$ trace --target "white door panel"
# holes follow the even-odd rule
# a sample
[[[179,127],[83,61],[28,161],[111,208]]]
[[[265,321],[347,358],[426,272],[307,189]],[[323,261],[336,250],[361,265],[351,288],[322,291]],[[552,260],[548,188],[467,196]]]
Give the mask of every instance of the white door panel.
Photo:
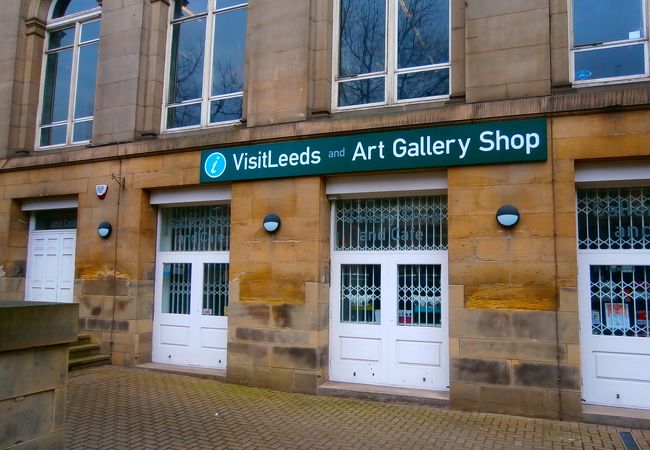
[[[227,264],[228,252],[159,252],[156,265],[155,290],[155,305],[152,360],[159,363],[196,366],[225,369],[227,361],[226,357],[228,316],[217,315],[211,308],[204,308],[204,294],[204,290],[214,285],[205,279],[205,265]]]
[[[446,252],[374,252],[334,253],[332,259],[330,339],[331,362],[330,367],[330,379],[337,381],[428,389],[448,390],[449,374]],[[413,301],[419,300],[425,305],[425,271],[431,276],[433,268],[438,279],[436,310],[415,309]],[[369,266],[380,266],[379,299],[376,295],[372,297],[367,286],[355,285],[355,279],[348,274],[370,273]],[[408,274],[418,286],[400,286],[400,276],[404,280]],[[358,310],[363,307],[367,308],[364,316],[360,316]],[[429,292],[428,299],[434,299],[434,292]],[[409,270],[419,270],[419,273],[405,273]],[[349,302],[341,298],[349,295]]]
[[[650,273],[650,262],[646,256],[638,253],[606,251],[579,254],[579,286],[581,350],[583,389],[583,397],[588,404],[650,409],[650,349],[650,338],[644,330],[647,326],[639,327],[640,317],[647,317],[648,292],[647,278]],[[644,280],[629,281],[636,276]]]
[[[75,254],[76,246],[76,230],[48,230],[46,231],[31,231],[28,247],[27,277],[26,286],[26,300],[33,301],[66,302],[72,302],[73,298]]]

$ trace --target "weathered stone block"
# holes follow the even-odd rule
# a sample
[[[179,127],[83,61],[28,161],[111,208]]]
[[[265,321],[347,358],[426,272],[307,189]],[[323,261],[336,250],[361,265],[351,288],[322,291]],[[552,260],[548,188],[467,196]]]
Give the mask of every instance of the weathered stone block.
[[[316,392],[316,388],[318,384],[322,383],[322,378],[319,374],[308,372],[294,371],[294,382],[293,391],[308,394],[313,394]]]
[[[452,308],[450,311],[450,336],[464,338],[507,338],[510,334],[510,317],[509,312],[471,309]]]
[[[537,363],[520,362],[513,365],[514,384],[526,386],[567,389],[576,390],[580,389],[580,372],[579,367],[571,365],[561,365]]]
[[[65,385],[68,371],[68,354],[69,350],[68,343],[58,345],[38,347],[12,351],[5,351],[0,354],[0,372],[2,376],[2,383],[0,383],[0,401],[29,394],[35,392],[41,392],[55,389]]]
[[[563,390],[559,391],[553,390],[548,390],[548,402],[550,411],[558,411],[558,417],[562,420],[567,420],[581,422],[583,417],[582,412],[582,406],[583,404],[580,391],[571,391]]]
[[[255,342],[265,342],[283,344],[288,344],[298,346],[305,346],[309,345],[309,332],[304,330],[298,330],[284,329],[280,330],[274,329],[259,329],[239,327],[235,329],[235,338],[239,340]]]
[[[47,391],[19,397],[11,400],[0,402],[0,415],[3,419],[0,423],[0,448],[6,448],[22,442],[28,442],[51,433],[53,428],[53,419],[54,391]]]
[[[573,344],[579,344],[579,319],[578,312],[566,312],[562,311],[557,313],[558,326],[558,338],[559,342]]]
[[[319,304],[305,304],[301,305],[289,304],[280,304],[271,306],[273,325],[278,328],[286,328],[304,330],[316,330],[320,329],[319,324]]]
[[[0,351],[16,350],[38,346],[64,344],[75,341],[77,333],[76,325],[78,314],[78,305],[74,304],[23,302],[0,302]],[[24,332],[30,330],[29,334]]]
[[[555,362],[559,355],[562,360],[566,359],[565,350],[563,346],[559,346],[552,342],[509,341],[501,340],[477,339],[460,339],[460,356],[469,358],[517,359],[518,360]]]
[[[228,362],[228,368],[237,366],[248,365],[268,365],[269,347],[262,344],[258,344],[234,342],[230,341],[228,344],[227,352]]]
[[[556,314],[553,312],[531,311],[513,311],[511,314],[512,337],[518,339],[530,339],[546,341],[556,341]]]
[[[495,386],[479,386],[479,406],[482,411],[540,417],[553,418],[557,418],[557,411],[550,410],[547,405],[547,391],[544,389],[522,388]]]
[[[481,383],[504,385],[510,384],[510,362],[501,360],[473,359],[469,358],[451,358],[451,374],[450,379],[454,381]]]
[[[496,309],[509,310],[516,309],[539,310],[555,310],[555,287],[522,286],[521,284],[514,285],[470,285],[466,286],[466,307],[471,308]]]
[[[320,365],[320,354],[317,348],[286,347],[273,347],[272,352],[272,357],[270,362],[271,366],[278,367],[305,369],[318,369]]]
[[[271,317],[271,305],[258,303],[236,302],[230,301],[228,314],[230,325],[239,326],[246,326],[257,327],[269,324]]]

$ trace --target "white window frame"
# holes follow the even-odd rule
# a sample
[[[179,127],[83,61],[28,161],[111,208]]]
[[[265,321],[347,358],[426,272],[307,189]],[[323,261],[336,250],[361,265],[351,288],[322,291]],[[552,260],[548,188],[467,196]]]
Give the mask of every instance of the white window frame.
[[[64,16],[60,18],[50,19],[59,0],[54,0],[50,6],[46,28],[46,35],[43,48],[41,77],[39,87],[39,98],[36,129],[36,150],[46,150],[67,147],[67,146],[88,144],[92,140],[73,141],[74,124],[90,121],[94,120],[94,115],[77,119],[74,118],[74,109],[76,105],[78,68],[80,48],[100,41],[100,38],[87,41],[80,45],[81,31],[81,25],[101,19],[102,6]],[[47,63],[48,49],[51,33],[70,26],[75,24],[75,35],[73,45],[66,48],[73,48],[70,87],[70,93],[68,99],[68,107],[67,120],[52,123],[44,127],[41,122],[43,112]],[[41,129],[49,128],[66,124],[66,143],[60,144],[41,146]],[[55,50],[60,51],[62,47]]]
[[[248,9],[248,0],[243,0],[239,5],[222,8],[216,8],[216,0],[205,0],[208,5],[208,11],[191,17],[196,20],[199,16],[206,17],[206,30],[204,48],[202,91],[202,96],[200,100],[189,100],[169,105],[169,91],[172,41],[173,37],[173,25],[185,22],[189,18],[174,19],[174,8],[175,0],[170,0],[167,27],[167,40],[165,58],[165,70],[163,96],[163,107],[161,117],[161,130],[165,133],[174,133],[205,128],[222,127],[241,123],[241,119],[213,123],[209,121],[210,101],[241,97],[243,102],[244,91],[215,96],[211,96],[212,72],[212,64],[214,45],[214,28],[215,18],[217,14],[240,9]],[[201,103],[201,117],[200,124],[183,127],[167,128],[167,115],[170,107],[187,106]],[[248,12],[246,20],[248,24]],[[244,79],[244,88],[246,83]]]
[[[568,0],[568,4],[569,52],[569,59],[570,81],[575,87],[611,84],[616,84],[633,81],[646,81],[650,76],[650,68],[648,38],[648,9],[647,0],[642,0],[642,13],[644,20],[644,36],[637,39],[631,39],[620,41],[607,42],[594,45],[587,45],[576,47],[574,43],[573,8],[574,0]],[[645,73],[643,74],[614,77],[599,78],[591,80],[576,80],[575,75],[575,54],[583,52],[593,50],[597,48],[601,49],[621,47],[634,45],[635,44],[644,44],[644,59]]]
[[[385,59],[383,71],[342,78],[338,77],[339,68],[340,38],[340,5],[342,0],[334,0],[332,47],[333,62],[332,67],[332,110],[337,111],[355,110],[436,101],[445,101],[449,99],[452,91],[452,66],[451,62],[452,50],[452,9],[451,0],[447,0],[449,5],[448,29],[449,33],[448,41],[449,59],[447,63],[437,64],[400,69],[397,68],[398,52],[397,40],[398,32],[398,14],[399,0],[385,0],[386,13],[386,35],[384,45]],[[428,71],[445,68],[449,69],[449,92],[445,95],[399,100],[397,98],[397,79],[398,75]],[[380,77],[384,76],[384,101],[360,105],[338,106],[339,83],[347,81],[360,80]]]

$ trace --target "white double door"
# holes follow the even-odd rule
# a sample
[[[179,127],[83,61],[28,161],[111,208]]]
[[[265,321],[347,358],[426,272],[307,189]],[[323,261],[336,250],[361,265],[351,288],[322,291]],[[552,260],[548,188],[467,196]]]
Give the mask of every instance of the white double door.
[[[71,303],[73,300],[76,240],[76,230],[50,230],[38,231],[32,230],[29,236],[26,280],[25,299],[29,301],[37,301]]]
[[[228,287],[228,252],[159,252],[156,264],[155,289],[155,303],[152,360],[158,363],[225,369],[227,361],[227,332],[228,328],[227,309]]]
[[[332,270],[330,320],[330,379],[335,381],[437,390],[449,390],[449,376],[447,273],[447,251],[431,252],[368,252],[358,253],[334,252],[332,258]]]
[[[604,251],[579,254],[579,297],[582,379],[582,395],[586,403],[592,404],[633,408],[650,409],[650,329],[647,324],[650,305],[650,257],[647,253],[630,251],[626,252]]]

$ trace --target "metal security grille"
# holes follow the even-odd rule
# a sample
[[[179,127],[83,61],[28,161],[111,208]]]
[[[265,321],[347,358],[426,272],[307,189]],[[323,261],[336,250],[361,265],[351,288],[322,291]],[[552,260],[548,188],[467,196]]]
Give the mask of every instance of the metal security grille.
[[[402,250],[447,250],[447,195],[434,196],[407,197],[376,199],[336,200],[336,228],[335,251],[379,251]]]
[[[377,325],[381,323],[381,300],[380,296],[381,286],[381,265],[341,265],[341,323],[360,323],[373,324]]]
[[[190,314],[191,275],[191,264],[187,263],[165,263],[163,266],[163,297],[162,312],[173,314]]]
[[[181,252],[202,251],[229,251],[230,225],[230,205],[211,205],[207,206],[175,207],[163,208],[160,244],[160,251],[177,251]]]
[[[228,263],[204,263],[203,288],[203,306],[202,315],[227,316],[228,294]]]
[[[441,265],[398,265],[398,284],[397,288],[398,300],[397,322],[399,326],[437,327],[441,327]]]
[[[648,337],[650,330],[648,323],[648,318],[650,302],[650,266],[625,266],[591,265],[590,270],[592,329],[593,335],[605,335],[643,337]]]
[[[640,187],[638,188],[606,188],[578,190],[577,199],[578,233],[579,249],[650,249],[650,187]]]

